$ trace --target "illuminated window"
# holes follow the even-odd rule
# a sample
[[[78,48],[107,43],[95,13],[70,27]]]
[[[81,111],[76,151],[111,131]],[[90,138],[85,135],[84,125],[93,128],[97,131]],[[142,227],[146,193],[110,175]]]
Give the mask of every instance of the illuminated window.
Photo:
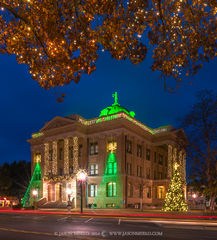
[[[146,149],[146,160],[150,160],[150,157],[151,153],[150,149]]]
[[[97,155],[98,153],[98,143],[96,142],[94,143],[90,143],[90,155]]]
[[[132,175],[132,164],[131,163],[127,163],[127,173],[128,175]]]
[[[157,189],[157,198],[159,199],[163,199],[164,195],[164,186],[158,186]]]
[[[116,183],[114,182],[110,182],[108,183],[107,184],[107,197],[115,197],[117,194]]]
[[[142,155],[142,146],[141,145],[137,145],[137,157],[140,157],[141,159]]]
[[[132,153],[132,142],[128,140],[126,143],[126,152],[128,153]]]
[[[92,197],[96,197],[97,195],[97,184],[90,184],[89,187],[89,196]]]
[[[107,165],[107,173],[108,175],[112,175],[117,173],[117,162],[108,162]]]
[[[98,175],[98,164],[90,164],[90,175]]]
[[[141,166],[137,166],[137,176],[140,177],[142,176],[142,167]]]

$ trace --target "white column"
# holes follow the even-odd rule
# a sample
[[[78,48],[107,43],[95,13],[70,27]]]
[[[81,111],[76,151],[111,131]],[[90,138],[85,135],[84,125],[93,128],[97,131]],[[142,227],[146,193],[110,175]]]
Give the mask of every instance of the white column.
[[[175,163],[177,163],[177,149],[175,148],[173,148],[173,155],[172,168],[172,176],[174,172],[174,170]]]
[[[64,140],[64,168],[63,170],[65,175],[68,175],[69,173],[69,140],[70,139],[66,138]]]
[[[44,146],[45,146],[44,151],[45,151],[44,158],[44,176],[47,176],[48,175],[49,165],[49,143],[45,143]]]
[[[77,137],[73,137],[73,172],[76,174],[78,170],[78,154],[79,148],[78,141],[78,137],[76,136]]]
[[[57,141],[55,141],[57,140],[53,141],[52,148],[53,146],[53,154],[52,169],[52,173],[55,175],[57,175]]]

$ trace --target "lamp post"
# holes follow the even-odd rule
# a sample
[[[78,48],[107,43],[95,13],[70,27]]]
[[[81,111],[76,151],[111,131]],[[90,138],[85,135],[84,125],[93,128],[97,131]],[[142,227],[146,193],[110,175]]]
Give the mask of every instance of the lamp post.
[[[38,190],[34,189],[32,192],[34,200],[33,205],[35,208],[36,206],[36,197],[38,194]]]
[[[85,170],[83,169],[82,169],[78,171],[77,176],[77,180],[80,184],[81,198],[81,208],[80,212],[83,213],[83,197],[82,186],[84,182],[85,182],[87,178],[87,174]]]

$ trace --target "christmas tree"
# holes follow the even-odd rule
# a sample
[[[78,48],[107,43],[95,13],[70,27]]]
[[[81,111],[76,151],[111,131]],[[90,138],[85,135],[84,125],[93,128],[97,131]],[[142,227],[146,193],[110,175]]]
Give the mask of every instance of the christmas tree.
[[[180,174],[178,169],[179,165],[177,164],[175,164],[174,170],[175,170],[172,178],[170,184],[168,191],[165,198],[165,202],[163,207],[162,210],[165,211],[187,211],[187,205],[185,201],[184,193],[183,188],[183,182],[181,179]]]

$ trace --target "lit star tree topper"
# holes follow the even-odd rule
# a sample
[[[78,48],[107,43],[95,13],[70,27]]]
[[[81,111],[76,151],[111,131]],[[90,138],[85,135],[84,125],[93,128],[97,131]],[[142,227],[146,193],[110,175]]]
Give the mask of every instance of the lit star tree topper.
[[[133,64],[138,64],[145,59],[148,47],[153,53],[153,63],[151,67],[153,71],[160,71],[164,80],[170,78],[177,88],[181,82],[201,68],[204,61],[209,61],[217,55],[217,1],[213,0],[200,1],[195,0],[87,0],[0,0],[0,54],[16,55],[18,63],[28,64],[30,74],[41,86],[47,89],[68,84],[72,81],[77,83],[83,74],[91,74],[96,68],[95,64],[100,52],[109,51],[113,58],[119,60],[130,59]],[[170,91],[174,90],[166,86]]]
[[[173,176],[170,183],[169,188],[166,194],[164,205],[162,209],[164,211],[187,211],[187,206],[184,195],[183,184],[179,171],[179,166],[176,162],[174,166],[174,171]]]

